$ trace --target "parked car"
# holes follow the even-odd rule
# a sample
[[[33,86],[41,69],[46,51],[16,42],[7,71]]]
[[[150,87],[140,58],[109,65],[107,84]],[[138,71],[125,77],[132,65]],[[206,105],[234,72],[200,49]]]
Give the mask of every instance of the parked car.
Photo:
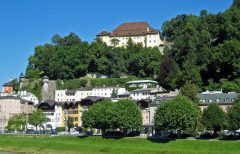
[[[26,132],[26,134],[37,134],[37,132],[36,131],[32,129],[28,129]]]

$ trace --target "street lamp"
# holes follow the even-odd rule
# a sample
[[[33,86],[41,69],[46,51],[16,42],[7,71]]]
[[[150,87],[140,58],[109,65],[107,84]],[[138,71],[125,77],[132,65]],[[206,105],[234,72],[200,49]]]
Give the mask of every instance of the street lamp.
[[[26,101],[25,105],[26,103],[26,128],[25,128],[27,132],[28,126],[28,110],[30,110],[29,107],[31,106],[28,106],[28,102]]]
[[[68,113],[67,104],[64,104],[65,112],[65,131],[67,134],[68,130]]]

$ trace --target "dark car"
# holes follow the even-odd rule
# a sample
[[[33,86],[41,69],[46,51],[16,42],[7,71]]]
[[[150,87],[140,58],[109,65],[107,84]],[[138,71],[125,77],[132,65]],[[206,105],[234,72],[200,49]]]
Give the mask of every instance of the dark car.
[[[36,134],[38,132],[34,131],[36,130],[30,129],[26,131],[26,134]]]

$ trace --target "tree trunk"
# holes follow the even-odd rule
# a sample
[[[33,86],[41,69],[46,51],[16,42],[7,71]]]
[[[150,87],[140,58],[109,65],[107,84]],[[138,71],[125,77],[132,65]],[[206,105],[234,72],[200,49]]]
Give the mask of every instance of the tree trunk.
[[[127,136],[127,129],[123,129],[124,136]]]
[[[35,125],[36,130],[36,134],[38,132],[37,127],[37,125]]]
[[[104,136],[106,132],[106,130],[104,129],[102,129],[102,136]]]

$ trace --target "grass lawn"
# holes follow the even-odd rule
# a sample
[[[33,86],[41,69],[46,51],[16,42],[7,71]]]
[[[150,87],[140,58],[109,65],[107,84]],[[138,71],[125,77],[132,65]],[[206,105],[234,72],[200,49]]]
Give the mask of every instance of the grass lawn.
[[[105,139],[101,137],[89,137],[83,138],[67,136],[52,137],[48,136],[0,136],[0,151],[10,151],[22,153],[55,153],[62,154],[69,153],[67,154],[80,153],[129,153],[134,153],[139,154],[143,153],[174,154],[240,154],[240,141],[224,141],[194,140],[188,140],[180,139],[172,141],[166,142],[156,142],[150,141],[146,139],[136,138],[110,139]]]

